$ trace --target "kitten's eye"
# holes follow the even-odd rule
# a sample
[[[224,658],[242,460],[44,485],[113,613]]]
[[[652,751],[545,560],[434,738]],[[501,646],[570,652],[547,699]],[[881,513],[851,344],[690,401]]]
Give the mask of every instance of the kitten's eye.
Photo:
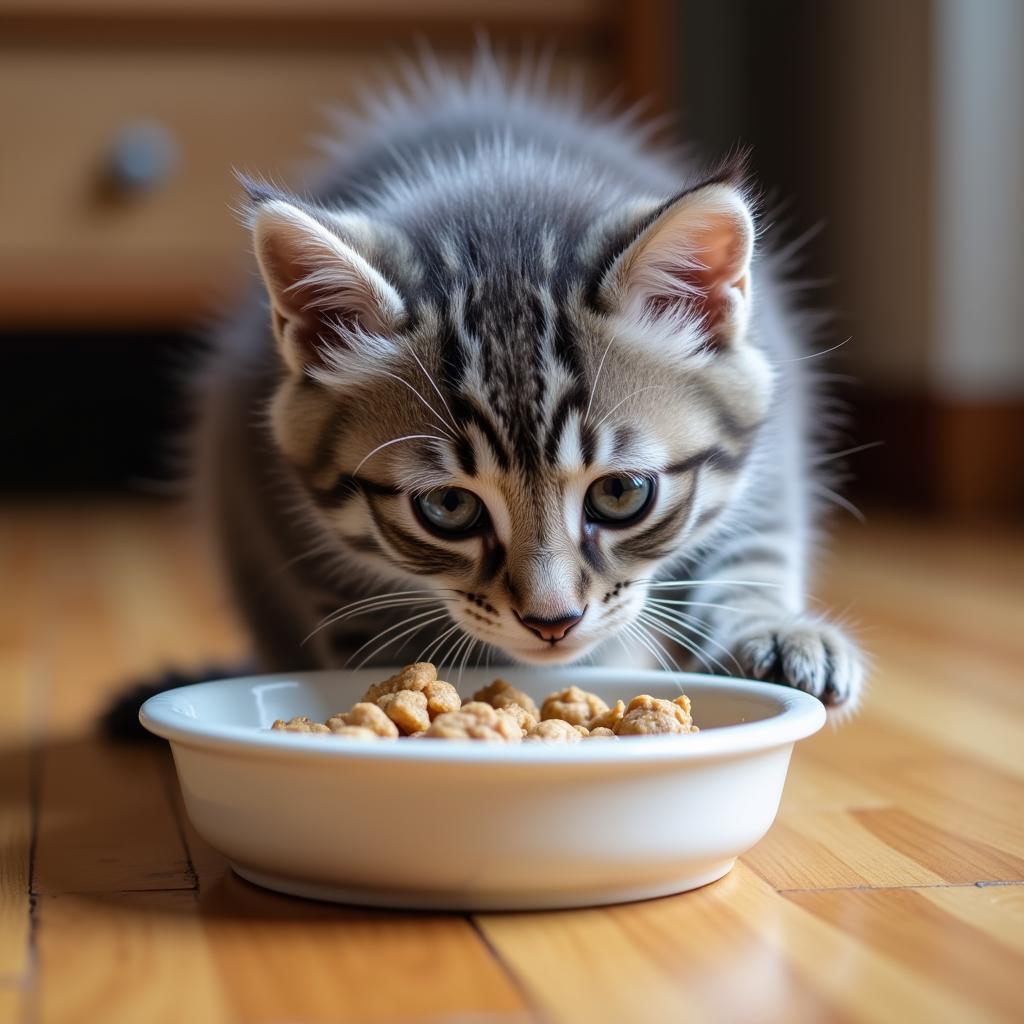
[[[484,514],[484,505],[478,497],[466,489],[455,487],[444,487],[435,489],[413,499],[414,504],[427,528],[444,535],[458,535],[467,533],[479,524]]]
[[[654,482],[652,478],[634,474],[617,474],[600,478],[589,487],[585,499],[585,511],[589,520],[622,526],[638,519],[647,510],[654,493]]]

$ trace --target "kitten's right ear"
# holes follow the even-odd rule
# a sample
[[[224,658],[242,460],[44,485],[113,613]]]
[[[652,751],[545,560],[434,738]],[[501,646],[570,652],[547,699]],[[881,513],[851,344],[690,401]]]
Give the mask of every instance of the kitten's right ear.
[[[344,231],[345,220],[326,213],[322,220],[285,199],[249,191],[253,204],[251,219],[256,257],[272,306],[273,330],[287,368],[297,374],[326,365],[331,349],[346,348],[360,337],[392,334],[404,317],[405,307],[397,291],[340,233]]]

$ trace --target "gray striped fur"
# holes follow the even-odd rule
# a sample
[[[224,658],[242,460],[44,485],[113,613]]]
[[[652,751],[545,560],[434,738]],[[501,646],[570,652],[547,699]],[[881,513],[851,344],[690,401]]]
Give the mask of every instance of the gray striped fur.
[[[674,661],[693,647],[697,664],[799,686],[838,706],[855,704],[863,676],[858,650],[838,629],[808,612],[806,575],[814,515],[809,380],[803,373],[801,333],[767,254],[754,255],[751,318],[728,344],[714,345],[701,324],[676,317],[671,330],[623,314],[634,253],[700,177],[679,162],[647,147],[642,132],[626,121],[600,120],[505,83],[492,62],[482,57],[470,80],[461,82],[429,66],[411,90],[379,102],[338,141],[318,186],[302,197],[248,182],[251,219],[279,204],[298,210],[354,249],[395,293],[382,339],[356,337],[343,322],[327,330],[334,352],[310,372],[281,361],[266,301],[252,299],[221,332],[206,374],[197,472],[218,555],[263,667],[274,670],[431,657],[455,663],[486,657],[542,664],[582,658]],[[643,522],[622,531],[586,526],[580,512],[587,482],[613,468],[658,474],[657,504]],[[479,493],[495,524],[491,537],[449,543],[427,534],[411,511],[410,494],[455,482]],[[587,609],[569,638],[556,646],[538,641],[512,612],[554,617],[569,607]],[[745,200],[738,172],[730,169],[713,180]]]

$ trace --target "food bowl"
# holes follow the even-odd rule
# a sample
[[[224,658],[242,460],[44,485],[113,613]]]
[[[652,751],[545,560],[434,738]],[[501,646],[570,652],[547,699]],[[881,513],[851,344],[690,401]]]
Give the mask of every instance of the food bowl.
[[[360,742],[329,736],[269,731],[273,720],[303,714],[320,721],[357,701],[369,685],[391,674],[389,669],[248,677],[184,686],[153,697],[140,710],[143,726],[170,741],[187,812],[199,834],[227,857],[238,874],[256,884],[298,896],[380,907],[469,911],[564,908],[639,900],[693,889],[726,875],[737,857],[764,836],[776,815],[794,742],[815,733],[826,720],[822,703],[805,693],[776,685],[683,673],[584,668],[552,670],[502,669],[500,676],[540,701],[551,691],[575,684],[612,702],[642,693],[671,698],[684,691],[692,698],[697,734],[522,744],[437,740]],[[458,688],[464,698],[494,678],[494,670],[467,670]]]

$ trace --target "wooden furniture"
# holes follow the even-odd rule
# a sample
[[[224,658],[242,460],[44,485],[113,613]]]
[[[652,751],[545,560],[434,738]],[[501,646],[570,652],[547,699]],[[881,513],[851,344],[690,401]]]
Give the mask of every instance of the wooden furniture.
[[[326,107],[351,104],[365,87],[424,41],[452,63],[466,65],[478,29],[510,54],[555,47],[555,80],[577,77],[599,95],[623,81],[622,99],[658,89],[656,73],[669,46],[664,33],[650,50],[663,3],[648,0],[636,5],[635,19],[609,0],[429,0],[90,0],[5,0],[0,6],[0,112],[4,153],[0,170],[0,328],[188,325],[233,291],[246,264],[247,242],[233,208],[240,194],[232,169],[244,169],[296,183],[315,156],[312,140],[330,130]]]
[[[466,1020],[578,1022],[799,1021],[1009,1021],[1019,1019],[1024,949],[1024,701],[1020,685],[1022,533],[941,529],[895,520],[842,530],[822,596],[857,622],[876,665],[863,713],[847,726],[826,730],[797,749],[779,821],[723,881],[679,897],[599,910],[467,917],[361,911],[294,900],[261,891],[234,877],[184,820],[165,748],[117,749],[98,741],[91,728],[98,710],[119,683],[170,662],[183,665],[236,655],[241,643],[180,510],[157,504],[65,503],[0,506],[0,1021],[65,1022],[431,1022]]]

